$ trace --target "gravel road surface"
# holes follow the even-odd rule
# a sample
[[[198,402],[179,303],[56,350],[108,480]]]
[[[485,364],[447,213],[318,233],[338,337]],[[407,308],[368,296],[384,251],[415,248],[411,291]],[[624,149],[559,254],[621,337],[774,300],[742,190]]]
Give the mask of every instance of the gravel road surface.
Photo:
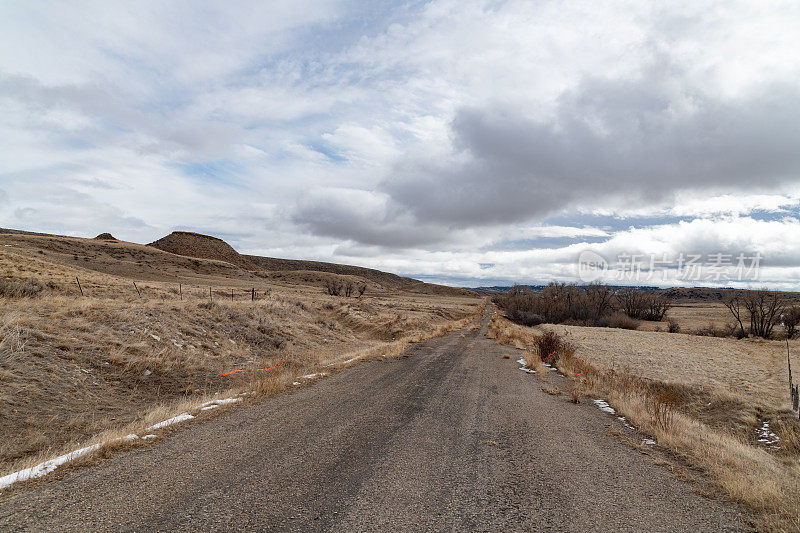
[[[0,531],[196,531],[286,530],[309,531],[632,531],[737,531],[746,529],[747,517],[736,506],[702,498],[688,485],[610,432],[619,422],[590,405],[570,403],[566,397],[542,393],[537,377],[517,370],[518,351],[485,338],[486,318],[479,330],[464,330],[414,345],[404,357],[361,364],[315,383],[250,406],[238,407],[207,421],[190,422],[154,445],[127,451],[89,468],[73,469],[63,479],[47,482],[4,496],[0,502]]]

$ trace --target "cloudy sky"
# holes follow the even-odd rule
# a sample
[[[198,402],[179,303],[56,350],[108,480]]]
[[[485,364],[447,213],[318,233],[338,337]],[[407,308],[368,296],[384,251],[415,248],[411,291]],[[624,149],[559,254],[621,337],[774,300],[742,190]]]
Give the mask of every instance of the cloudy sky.
[[[627,270],[625,257],[666,258],[650,285],[702,285],[740,283],[708,270],[700,281],[682,274],[680,257],[699,256],[705,266],[758,257],[758,275],[743,278],[757,284],[800,289],[800,3],[789,1],[484,1],[376,2],[325,0],[186,2],[0,2],[0,226],[81,236],[108,231],[125,240],[147,243],[177,228],[221,236],[243,253],[361,264],[437,282],[472,286],[576,279],[579,253],[591,249],[609,261],[607,276]]]

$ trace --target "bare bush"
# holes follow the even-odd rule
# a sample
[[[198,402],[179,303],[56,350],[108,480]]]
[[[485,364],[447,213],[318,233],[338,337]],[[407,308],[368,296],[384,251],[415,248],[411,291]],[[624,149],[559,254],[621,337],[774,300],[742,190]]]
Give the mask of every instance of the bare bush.
[[[608,286],[594,284],[586,286],[562,283],[552,283],[537,293],[526,287],[515,286],[504,295],[495,298],[496,303],[502,308],[508,318],[518,323],[531,326],[543,323],[567,323],[579,325],[597,325],[598,321],[612,311],[613,290]]]
[[[615,311],[599,319],[596,325],[602,327],[636,330],[640,325],[639,321],[630,317],[624,313],[619,311]]]
[[[575,352],[575,347],[570,343],[564,340],[555,332],[550,331],[535,337],[534,342],[538,353],[537,355],[542,362],[555,366],[561,357],[568,359],[573,357]]]
[[[670,319],[668,322],[668,332],[671,333],[676,333],[680,332],[680,326],[674,319]]]
[[[325,283],[325,288],[328,294],[332,296],[340,296],[342,292],[343,288],[343,284],[339,280],[335,279],[328,279]]]
[[[367,287],[366,284],[363,284],[359,286],[357,290],[358,296],[358,298],[361,298],[365,292]]]
[[[619,309],[632,318],[653,321],[662,321],[671,305],[671,300],[666,296],[648,292],[633,288],[627,288],[619,291],[616,296]]]
[[[669,306],[669,300],[659,297],[643,295],[643,291],[625,290],[620,298],[615,295],[613,289],[605,285],[593,284],[586,286],[562,283],[551,283],[539,292],[535,292],[528,287],[515,286],[505,295],[495,298],[495,302],[505,313],[509,319],[523,325],[532,326],[544,323],[562,323],[570,325],[612,327],[627,329],[637,329],[639,325],[638,321],[627,313],[615,309],[615,304],[623,308],[638,309],[641,304],[642,309],[634,313],[639,316],[662,318]]]

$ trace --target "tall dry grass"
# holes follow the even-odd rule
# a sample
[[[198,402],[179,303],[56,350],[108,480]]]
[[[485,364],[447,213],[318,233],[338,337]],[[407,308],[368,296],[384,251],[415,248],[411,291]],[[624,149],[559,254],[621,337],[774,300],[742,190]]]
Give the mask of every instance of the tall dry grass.
[[[26,287],[30,279],[40,279],[44,289],[28,295],[0,296],[0,413],[0,476],[91,442],[113,442],[113,436],[143,426],[154,416],[170,416],[201,404],[209,398],[249,390],[265,395],[293,383],[297,377],[323,369],[336,370],[346,361],[399,354],[409,343],[438,335],[468,322],[480,310],[482,299],[396,292],[345,300],[322,294],[318,286],[281,280],[280,284],[262,280],[257,302],[244,297],[232,302],[217,296],[236,279],[210,278],[204,280],[214,284],[214,303],[209,302],[206,288],[183,284],[181,297],[176,282],[137,279],[138,293],[129,279],[54,264],[40,258],[0,253],[0,268],[5,268],[6,280]],[[85,296],[69,283],[78,272]],[[274,367],[280,361],[281,371],[251,372],[247,370]],[[222,373],[241,369],[247,371],[223,377]],[[44,280],[56,279],[51,288]]]

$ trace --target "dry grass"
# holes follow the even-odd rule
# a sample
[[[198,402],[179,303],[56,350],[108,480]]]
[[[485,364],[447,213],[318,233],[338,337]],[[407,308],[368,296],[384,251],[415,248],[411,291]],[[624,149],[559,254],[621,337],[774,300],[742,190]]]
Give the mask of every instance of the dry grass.
[[[94,442],[111,442],[116,436],[149,426],[148,421],[193,409],[211,397],[249,390],[266,395],[292,384],[296,377],[324,368],[331,372],[360,360],[396,356],[410,344],[467,325],[483,307],[483,299],[435,294],[408,293],[374,286],[363,299],[333,297],[323,294],[317,279],[258,277],[220,262],[183,258],[132,244],[72,239],[14,237],[15,247],[0,247],[0,271],[7,286],[43,286],[34,295],[0,295],[0,435],[0,475]],[[220,375],[231,370],[272,368],[280,361],[281,369]],[[133,270],[146,277],[135,279],[139,293],[126,275]],[[84,246],[87,255],[74,259],[63,250],[76,253]],[[79,276],[85,297],[80,296],[74,276]],[[157,259],[162,258],[163,277],[159,280]],[[260,299],[251,302],[251,288],[256,288]],[[209,303],[208,286],[212,286],[214,302]],[[232,287],[236,301],[229,301]],[[141,258],[143,265],[130,266]]]
[[[535,348],[537,335],[553,330],[576,346],[576,352],[562,356],[558,363],[559,370],[570,378],[568,391],[573,401],[578,402],[584,396],[604,399],[637,428],[682,459],[689,467],[704,473],[713,487],[732,501],[748,506],[758,514],[756,529],[768,531],[797,531],[800,527],[800,426],[796,413],[787,410],[788,395],[785,356],[778,342],[709,338],[689,335],[566,326],[540,326],[528,329],[497,318],[492,324],[492,336],[502,342],[514,339]],[[758,430],[765,421],[780,438],[780,450],[758,442]]]

